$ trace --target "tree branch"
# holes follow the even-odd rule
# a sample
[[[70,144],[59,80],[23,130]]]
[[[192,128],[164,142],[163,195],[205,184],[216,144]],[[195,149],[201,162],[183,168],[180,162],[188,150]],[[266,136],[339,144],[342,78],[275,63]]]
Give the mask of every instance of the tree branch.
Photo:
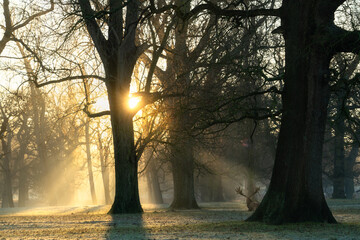
[[[219,16],[238,17],[242,17],[246,18],[260,16],[275,16],[280,17],[281,13],[280,8],[278,9],[265,9],[243,10],[233,10],[223,9],[212,3],[208,1],[207,4],[203,4],[199,5],[194,8],[188,13],[186,14],[185,18],[188,18],[193,16],[205,10],[207,10],[214,14]]]
[[[5,31],[3,36],[1,40],[0,41],[0,54],[1,54],[5,47],[7,42],[10,40],[11,34],[13,30],[12,28],[11,15],[9,7],[9,0],[4,0],[3,3],[4,14],[5,22]]]
[[[153,58],[150,65],[146,82],[145,88],[145,92],[150,92],[151,84],[154,73],[156,69],[156,66],[161,55],[167,43],[167,40],[170,34],[170,32],[175,23],[175,20],[174,20],[168,25],[163,38],[161,42],[161,44],[158,49],[154,49]],[[155,48],[155,43],[154,46]]]
[[[88,108],[88,104],[87,106],[86,104],[83,110],[84,113],[87,114],[88,117],[91,118],[95,118],[103,116],[108,116],[110,115],[110,111],[108,110],[100,112],[95,113],[91,113]]]
[[[90,35],[99,54],[101,58],[103,63],[107,63],[107,41],[102,33],[100,28],[95,19],[95,13],[91,7],[89,0],[78,0],[79,3],[81,8],[83,18],[87,27],[87,29]]]
[[[93,78],[98,79],[104,81],[105,81],[105,78],[101,77],[97,75],[84,75],[80,76],[71,76],[63,78],[56,80],[47,81],[42,83],[38,83],[37,81],[34,81],[36,87],[39,88],[48,85],[52,84],[59,83],[71,80],[76,80],[89,78]]]
[[[28,17],[24,22],[17,24],[13,26],[13,31],[17,30],[18,29],[23,27],[36,18],[37,18],[50,12],[54,10],[54,0],[50,0],[50,4],[51,4],[49,9],[36,13]]]
[[[343,52],[351,52],[355,54],[360,54],[360,31],[348,31],[339,27],[332,25],[329,30],[330,45],[331,49],[334,53]]]
[[[212,15],[209,20],[203,35],[195,48],[190,54],[189,58],[190,58],[189,62],[196,62],[202,52],[207,45],[209,41],[211,36],[210,35],[211,31],[214,26],[216,22],[216,17]]]
[[[180,11],[181,5],[180,7],[172,4],[170,4],[158,9],[155,6],[154,0],[151,0],[149,7],[152,13],[160,13],[171,10],[175,11],[177,16],[184,20],[188,19],[197,14],[203,11],[207,10],[214,14],[219,16],[238,17],[242,17],[246,18],[260,16],[274,16],[281,17],[281,9],[264,9],[242,10],[235,10],[223,9],[218,6],[210,1],[205,1],[208,3],[198,5],[190,11],[185,14]]]

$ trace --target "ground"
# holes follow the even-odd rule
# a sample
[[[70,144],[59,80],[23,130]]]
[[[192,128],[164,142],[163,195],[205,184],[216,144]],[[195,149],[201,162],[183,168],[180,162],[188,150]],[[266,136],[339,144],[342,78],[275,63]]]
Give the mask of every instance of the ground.
[[[168,211],[164,205],[160,206],[144,205],[145,213],[141,214],[130,214],[111,216],[106,214],[110,206],[59,207],[0,209],[0,239],[326,239],[330,240],[341,239],[360,239],[360,200],[344,200],[340,201],[330,200],[329,204],[336,218],[341,224],[319,224],[309,223],[274,226],[257,223],[250,223],[242,221],[251,214],[245,210],[245,206],[239,202],[227,203],[217,203],[201,204],[202,210],[184,211]]]

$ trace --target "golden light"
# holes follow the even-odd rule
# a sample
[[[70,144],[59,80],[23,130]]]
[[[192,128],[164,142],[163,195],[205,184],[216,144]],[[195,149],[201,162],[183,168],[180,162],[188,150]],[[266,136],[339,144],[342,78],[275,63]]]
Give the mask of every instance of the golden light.
[[[128,101],[128,105],[130,109],[134,109],[138,104],[141,100],[141,98],[139,97],[132,97],[130,96]]]
[[[95,104],[94,102],[93,106],[95,109],[95,111],[104,111],[109,109],[109,103],[107,97],[108,96],[104,96],[97,98]]]

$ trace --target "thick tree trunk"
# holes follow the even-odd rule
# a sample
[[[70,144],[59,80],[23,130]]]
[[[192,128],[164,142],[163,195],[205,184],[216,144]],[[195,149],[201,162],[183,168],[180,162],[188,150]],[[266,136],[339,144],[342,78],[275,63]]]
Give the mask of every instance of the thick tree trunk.
[[[175,209],[195,209],[199,208],[197,203],[195,199],[194,188],[194,165],[193,146],[190,140],[184,139],[178,139],[176,143],[171,147],[172,159],[171,163],[172,165],[172,169],[174,188],[174,197],[173,201],[170,206],[170,208]]]
[[[248,220],[253,221],[262,221],[275,224],[286,222],[300,222],[307,221],[335,223],[336,222],[324,198],[322,187],[322,150],[329,95],[328,79],[330,74],[329,67],[331,56],[326,48],[315,40],[322,40],[321,31],[316,27],[324,27],[316,25],[323,22],[319,7],[310,6],[309,2],[295,1],[287,1],[283,3],[283,11],[282,26],[284,31],[285,47],[286,54],[285,81],[283,96],[283,113],[276,154],[274,168],[269,188],[259,207]]]
[[[143,211],[140,203],[138,187],[138,166],[134,143],[134,137],[132,115],[127,106],[127,101],[129,94],[129,86],[127,87],[120,88],[115,85],[108,84],[107,86],[111,116],[114,149],[115,165],[115,197],[113,205],[109,212],[110,214],[127,213],[138,213]],[[130,69],[130,77],[131,75],[132,69]]]
[[[87,119],[85,125],[85,133],[86,149],[87,163],[89,182],[91,195],[93,204],[97,204],[97,199],[95,189],[94,179],[93,175],[92,164],[91,154],[90,145],[90,130],[89,123],[90,125],[89,119]]]

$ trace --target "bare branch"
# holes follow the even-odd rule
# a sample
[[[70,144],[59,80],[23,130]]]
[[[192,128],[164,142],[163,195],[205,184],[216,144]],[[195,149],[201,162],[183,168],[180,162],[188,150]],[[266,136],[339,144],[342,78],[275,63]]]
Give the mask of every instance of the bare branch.
[[[189,18],[205,10],[207,10],[214,14],[219,16],[238,17],[248,18],[252,17],[261,16],[275,16],[280,17],[281,15],[281,9],[265,9],[243,10],[233,10],[223,9],[212,3],[208,1],[207,0],[207,4],[203,4],[199,5],[194,8],[188,13],[186,14],[185,18]]]
[[[149,70],[147,77],[145,88],[145,92],[150,92],[151,84],[152,80],[155,70],[157,63],[167,43],[167,40],[170,34],[170,32],[174,24],[175,24],[175,20],[174,20],[168,25],[163,38],[161,44],[158,49],[154,49],[153,58],[150,65]]]
[[[198,5],[188,12],[184,14],[180,9],[181,7],[174,5],[170,4],[158,9],[156,7],[153,0],[151,0],[149,7],[152,13],[156,13],[156,14],[165,12],[173,9],[176,13],[176,15],[182,19],[188,19],[202,12],[207,10],[214,14],[219,16],[238,17],[248,18],[252,17],[261,16],[274,16],[281,17],[281,12],[280,8],[278,9],[264,9],[242,10],[235,10],[223,9],[218,6],[210,1],[205,1],[208,3]]]
[[[87,106],[86,104],[83,110],[85,114],[86,113],[89,118],[95,118],[99,117],[106,116],[110,115],[110,111],[109,110],[95,113],[91,113],[88,108],[88,104]]]
[[[4,14],[5,22],[5,31],[3,37],[0,41],[0,54],[1,54],[5,47],[7,42],[10,40],[11,34],[13,30],[12,28],[11,15],[9,7],[9,0],[4,0],[3,3]]]
[[[104,36],[99,26],[96,21],[95,17],[96,15],[92,8],[91,7],[89,0],[78,0],[79,3],[81,8],[83,18],[87,27],[87,29],[102,60],[104,64],[105,63],[107,62],[107,46],[107,41]]]
[[[29,23],[33,20],[52,11],[54,10],[54,0],[50,0],[50,4],[51,4],[49,9],[36,13],[28,17],[24,22],[17,24],[13,26],[13,31],[14,31],[23,27]]]
[[[105,81],[105,78],[101,77],[97,75],[83,75],[79,76],[70,76],[56,80],[47,81],[42,83],[38,83],[37,81],[34,81],[36,87],[39,88],[48,85],[52,84],[59,83],[72,80],[86,79],[89,78],[99,79],[100,80]]]

